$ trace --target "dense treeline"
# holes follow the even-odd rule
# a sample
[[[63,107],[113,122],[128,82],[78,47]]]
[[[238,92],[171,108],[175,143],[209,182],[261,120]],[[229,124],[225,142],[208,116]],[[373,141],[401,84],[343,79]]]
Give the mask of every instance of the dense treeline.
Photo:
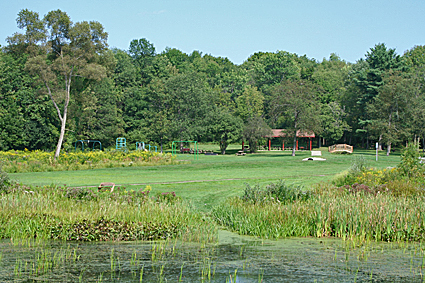
[[[67,14],[59,10],[50,12],[41,19],[38,13],[24,9],[18,14],[17,23],[22,32],[10,36],[0,53],[0,150],[19,149],[71,149],[77,139],[99,139],[104,146],[112,146],[118,136],[126,137],[129,145],[141,141],[166,147],[174,140],[213,141],[219,143],[223,153],[228,143],[245,140],[254,148],[261,136],[268,133],[268,128],[283,128],[288,130],[288,138],[298,130],[312,130],[327,143],[342,142],[367,148],[378,142],[390,152],[391,148],[418,137],[425,138],[425,97],[424,93],[425,65],[425,46],[415,46],[401,55],[381,42],[377,44],[354,64],[346,62],[334,54],[320,62],[314,59],[283,51],[272,52],[258,52],[252,55],[241,65],[236,65],[226,58],[216,57],[196,51],[188,54],[174,48],[167,48],[159,54],[152,43],[145,39],[136,39],[131,42],[128,50],[110,49],[107,44],[107,34],[99,22],[72,22]]]

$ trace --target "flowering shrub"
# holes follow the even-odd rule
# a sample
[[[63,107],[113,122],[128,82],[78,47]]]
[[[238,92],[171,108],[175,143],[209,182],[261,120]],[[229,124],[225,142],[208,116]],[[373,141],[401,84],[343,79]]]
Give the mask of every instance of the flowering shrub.
[[[334,185],[349,192],[354,193],[362,192],[363,193],[376,195],[379,193],[388,193],[397,196],[425,196],[425,166],[421,162],[418,149],[416,145],[408,145],[403,151],[401,157],[401,162],[397,167],[382,169],[367,168],[366,164],[359,159],[355,161],[350,169],[336,176],[333,182]]]
[[[3,163],[3,170],[8,173],[29,172],[54,171],[71,170],[79,170],[84,169],[122,167],[150,164],[171,164],[176,159],[170,154],[163,154],[155,152],[141,151],[133,151],[129,152],[117,151],[99,151],[77,152],[62,152],[55,162],[53,152],[46,152],[38,150],[34,151],[29,151],[25,149],[24,151],[0,151],[0,159]]]
[[[403,151],[401,157],[402,161],[398,167],[399,172],[403,175],[409,177],[423,177],[425,174],[425,167],[423,163],[421,163],[419,149],[418,145],[414,144],[408,144],[406,148]]]
[[[354,183],[364,184],[370,186],[377,186],[388,183],[389,181],[395,179],[398,172],[396,168],[388,168],[382,170],[368,169],[364,171],[359,173],[358,175],[354,177]]]

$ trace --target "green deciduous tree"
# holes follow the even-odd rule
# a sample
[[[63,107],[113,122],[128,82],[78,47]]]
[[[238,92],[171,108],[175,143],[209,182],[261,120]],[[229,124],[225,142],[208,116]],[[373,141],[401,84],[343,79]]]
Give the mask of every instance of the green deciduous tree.
[[[46,89],[48,94],[52,101],[61,122],[60,133],[55,152],[55,159],[59,156],[65,133],[72,84],[75,77],[84,77],[90,79],[100,79],[106,76],[106,68],[98,63],[102,55],[107,49],[107,34],[100,23],[94,21],[88,22],[84,21],[73,24],[67,14],[59,10],[49,12],[42,21],[37,20],[33,21],[24,21],[28,11],[22,10],[26,13],[19,13],[17,21],[19,26],[25,30],[25,35],[35,29],[39,32],[31,44],[37,44],[39,52],[29,59],[26,64],[26,69],[31,73],[37,76]],[[9,41],[13,44],[23,44],[18,41]],[[44,29],[39,28],[40,23],[43,25]],[[25,22],[25,25],[21,25],[20,22]],[[19,34],[15,34],[14,37],[19,37]]]
[[[235,111],[237,115],[245,121],[249,118],[255,116],[261,116],[263,112],[264,97],[261,92],[257,90],[257,88],[249,85],[245,87],[243,94],[236,98],[236,103],[237,107]]]
[[[264,91],[263,87],[269,87],[273,85],[278,84],[288,79],[300,77],[301,68],[298,62],[298,55],[284,51],[278,51],[275,53],[266,52],[268,53],[259,52],[252,55],[243,65],[248,71],[251,77],[252,84],[258,87],[259,90]]]
[[[345,119],[346,118],[346,114],[343,108],[336,102],[331,102],[327,104],[321,104],[321,112],[320,117],[322,130],[320,131],[320,135],[327,140],[332,141],[336,141],[343,137],[344,132],[350,130],[350,126],[348,124]]]
[[[277,85],[273,90],[272,108],[271,113],[275,120],[281,119],[281,120],[285,126],[286,131],[293,139],[293,145],[292,156],[295,156],[296,142],[296,135],[298,131],[307,131],[320,132],[320,105],[317,98],[318,98],[323,90],[319,85],[307,80],[298,80],[296,81],[287,81],[284,83]]]
[[[238,117],[233,116],[227,109],[220,108],[216,108],[215,111],[208,112],[208,118],[207,118],[209,126],[208,129],[209,134],[219,143],[220,148],[220,152],[224,155],[228,145],[231,143],[240,141],[243,128],[243,124],[242,120]]]
[[[383,85],[379,88],[378,95],[374,97],[372,102],[368,104],[367,109],[371,122],[369,126],[378,136],[379,142],[381,140],[387,144],[387,155],[390,154],[392,144],[398,142],[402,136],[406,134],[407,128],[408,126],[405,124],[408,111],[407,107],[411,105],[413,90],[412,79],[403,76],[399,73],[389,72],[387,76],[383,78]]]
[[[170,102],[170,115],[169,120],[171,121],[170,126],[172,130],[172,137],[182,140],[189,140],[194,139],[198,140],[200,137],[205,135],[207,128],[205,118],[212,109],[213,105],[211,96],[211,90],[205,80],[204,77],[194,72],[189,73],[178,74],[168,79],[165,84],[167,96]]]
[[[243,137],[244,140],[249,142],[248,143],[250,148],[250,152],[257,152],[258,142],[260,139],[272,134],[272,132],[270,128],[261,116],[253,116],[248,118],[246,122],[244,124],[244,128],[242,133]]]
[[[324,91],[322,97],[319,98],[320,102],[325,104],[336,101],[340,101],[346,90],[346,86],[345,84],[348,77],[348,73],[351,68],[349,64],[342,60],[335,54],[331,54],[329,60],[324,59],[315,69],[312,75],[312,79],[323,88]]]
[[[48,96],[40,93],[38,87],[34,87],[35,78],[24,71],[27,55],[19,55],[12,53],[0,53],[0,145],[0,149],[37,149],[52,150],[52,142],[57,140],[58,134],[57,126],[59,121],[55,116],[55,112]]]

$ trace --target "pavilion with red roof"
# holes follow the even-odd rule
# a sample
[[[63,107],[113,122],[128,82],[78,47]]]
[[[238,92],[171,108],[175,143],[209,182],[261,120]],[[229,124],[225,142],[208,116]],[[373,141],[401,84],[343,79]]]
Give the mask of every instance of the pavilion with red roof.
[[[309,149],[311,152],[312,148],[312,138],[316,138],[314,132],[310,131],[305,131],[297,130],[296,135],[297,138],[296,143],[296,150],[299,150],[298,143],[298,139],[301,138],[308,138],[308,144],[306,148],[307,148],[309,144]],[[285,129],[272,129],[272,135],[269,135],[265,137],[268,138],[268,149],[270,152],[271,148],[271,142],[273,138],[283,138],[287,136],[286,131]],[[283,151],[285,147],[284,140],[282,142],[282,149]],[[304,149],[304,148],[305,147],[301,148]]]

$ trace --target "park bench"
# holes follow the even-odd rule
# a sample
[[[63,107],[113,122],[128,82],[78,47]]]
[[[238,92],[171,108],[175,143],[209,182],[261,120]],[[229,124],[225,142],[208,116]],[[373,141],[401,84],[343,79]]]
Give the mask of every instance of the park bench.
[[[311,151],[311,156],[322,156],[322,152],[320,151]]]
[[[115,185],[114,183],[108,182],[104,182],[100,184],[98,188],[98,192],[99,191],[103,188],[107,187],[111,187],[111,190],[109,191],[113,192]]]
[[[187,153],[191,153],[191,149],[189,148],[183,148],[181,149],[181,153],[184,153],[182,154]]]

